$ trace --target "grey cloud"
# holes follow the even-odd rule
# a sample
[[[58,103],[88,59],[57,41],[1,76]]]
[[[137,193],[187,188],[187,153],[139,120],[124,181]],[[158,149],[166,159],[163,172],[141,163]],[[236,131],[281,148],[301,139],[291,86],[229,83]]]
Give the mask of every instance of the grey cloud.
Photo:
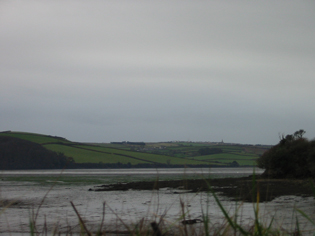
[[[59,135],[78,141],[105,141],[122,140],[155,141],[179,139],[188,140],[208,140],[255,143],[276,143],[278,132],[289,133],[301,128],[305,129],[310,137],[315,136],[312,121],[315,117],[312,107],[315,69],[314,42],[314,2],[286,2],[207,1],[137,2],[100,1],[80,2],[75,1],[59,2],[53,1],[39,2],[35,1],[17,2],[1,2],[0,27],[0,88],[1,130],[19,130]]]

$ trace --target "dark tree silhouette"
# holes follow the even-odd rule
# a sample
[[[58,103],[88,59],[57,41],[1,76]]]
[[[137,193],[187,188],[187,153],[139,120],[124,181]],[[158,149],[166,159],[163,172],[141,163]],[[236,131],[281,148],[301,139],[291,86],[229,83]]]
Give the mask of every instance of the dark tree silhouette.
[[[315,141],[309,141],[305,138],[302,138],[306,131],[302,130],[297,131],[291,135],[282,135],[280,140],[278,144],[274,146],[263,154],[257,161],[259,167],[265,169],[264,175],[274,178],[298,178],[315,177]]]
[[[61,169],[74,162],[72,158],[67,157],[62,153],[58,153],[48,150],[41,145],[40,144],[25,140],[8,136],[0,136],[0,169],[4,170],[13,169],[55,169],[53,168]]]

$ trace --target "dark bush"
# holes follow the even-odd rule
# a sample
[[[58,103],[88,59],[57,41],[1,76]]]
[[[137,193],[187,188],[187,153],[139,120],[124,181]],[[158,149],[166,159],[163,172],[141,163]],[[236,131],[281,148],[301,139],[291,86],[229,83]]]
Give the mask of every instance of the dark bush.
[[[201,155],[209,155],[221,153],[223,152],[222,149],[218,148],[210,148],[206,147],[208,148],[202,148],[198,150],[198,153]]]
[[[308,141],[307,139],[303,138],[304,130],[300,130],[291,135],[282,136],[278,144],[274,146],[263,154],[257,161],[259,167],[265,169],[264,175],[274,178],[300,178],[315,177],[315,141]]]

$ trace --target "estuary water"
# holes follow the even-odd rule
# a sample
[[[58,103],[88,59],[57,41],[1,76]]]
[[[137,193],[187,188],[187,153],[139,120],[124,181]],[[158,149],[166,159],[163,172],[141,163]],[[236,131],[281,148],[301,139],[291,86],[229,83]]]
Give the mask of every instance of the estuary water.
[[[36,223],[36,229],[41,232],[52,232],[56,230],[65,232],[69,230],[76,232],[80,230],[80,226],[76,210],[84,220],[90,230],[95,231],[101,226],[108,231],[126,231],[128,227],[134,227],[141,221],[148,225],[153,221],[159,222],[162,217],[165,224],[180,225],[184,214],[186,219],[201,219],[203,215],[208,214],[212,227],[216,227],[226,224],[226,219],[212,195],[207,193],[186,193],[178,194],[181,190],[165,189],[146,191],[136,191],[132,190],[126,191],[99,192],[89,191],[89,189],[102,184],[159,179],[163,180],[172,179],[186,179],[210,177],[214,178],[250,176],[255,172],[259,174],[263,170],[250,168],[218,168],[208,169],[188,168],[186,169],[95,169],[73,170],[45,170],[1,171],[0,194],[1,207],[0,220],[0,233],[4,235],[27,235],[30,229],[29,222],[33,219]],[[259,213],[263,222],[267,224],[274,218],[274,228],[280,227],[285,230],[294,231],[296,218],[302,230],[313,230],[313,226],[299,213],[295,209],[300,209],[313,219],[315,209],[314,198],[305,198],[293,196],[284,196],[267,203],[259,203]],[[243,203],[231,201],[227,198],[219,196],[221,203],[231,216],[238,215],[238,222],[248,228],[252,225],[255,215],[253,209],[258,205],[251,203]],[[101,223],[104,215],[104,224]],[[76,209],[70,203],[72,202]]]
[[[241,168],[156,168],[158,169],[150,168],[136,169],[132,168],[124,169],[76,169],[54,170],[20,170],[2,171],[0,172],[2,176],[26,176],[30,175],[35,176],[40,175],[44,176],[69,175],[76,175],[74,176],[83,175],[89,176],[94,175],[104,176],[123,175],[149,175],[153,176],[162,175],[176,175],[180,176],[189,175],[197,175],[201,176],[203,175],[207,176],[210,175],[218,177],[224,177],[228,176],[237,177],[245,175],[249,175],[255,173],[259,174],[263,172],[263,170],[258,168],[255,169],[251,168],[246,168]]]

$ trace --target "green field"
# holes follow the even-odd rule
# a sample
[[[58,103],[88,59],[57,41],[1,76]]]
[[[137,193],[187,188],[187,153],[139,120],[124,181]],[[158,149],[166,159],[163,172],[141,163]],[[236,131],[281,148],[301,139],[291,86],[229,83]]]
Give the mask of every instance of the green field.
[[[181,142],[146,143],[145,145],[113,144],[99,143],[90,144],[73,142],[61,137],[22,132],[1,132],[0,136],[9,136],[23,139],[40,144],[47,149],[63,154],[68,157],[72,157],[75,163],[96,163],[111,164],[118,163],[131,165],[146,164],[162,164],[167,166],[178,165],[186,165],[195,166],[193,165],[229,166],[232,162],[236,162],[241,166],[249,166],[256,165],[255,160],[269,147],[264,147],[248,145],[232,145],[207,143]],[[206,155],[199,155],[200,148],[212,148],[220,149],[221,153]]]
[[[132,164],[143,163],[143,161],[137,160],[122,156],[118,156],[111,153],[109,154],[98,152],[82,149],[79,148],[74,146],[67,146],[55,144],[49,144],[43,146],[47,148],[56,152],[60,152],[65,154],[65,156],[73,157],[75,162],[78,163],[100,163],[98,162],[107,163],[115,163],[120,162],[125,164],[129,162]]]
[[[132,149],[147,153],[165,155],[174,158],[174,157],[207,162],[211,164],[224,165],[228,165],[235,161],[242,166],[251,166],[256,165],[256,159],[271,147],[258,145],[256,146],[252,145],[230,144],[219,143],[191,142],[162,142],[160,143],[146,143],[145,147],[143,148],[130,145],[121,145],[121,147],[116,145],[116,148],[121,148],[126,150],[128,146]],[[209,155],[200,155],[199,151],[202,148],[219,149],[223,152],[221,153]]]
[[[69,143],[71,142],[63,138],[55,136],[44,135],[40,134],[23,132],[1,132],[0,135],[3,136],[9,136],[24,139],[33,142],[41,144],[48,143],[62,142],[63,143]]]
[[[257,156],[253,155],[241,155],[233,153],[219,153],[221,154],[217,154],[201,156],[194,157],[195,160],[200,160],[214,162],[226,163],[230,163],[232,161],[236,161],[241,165],[255,165],[255,162],[257,158]]]

